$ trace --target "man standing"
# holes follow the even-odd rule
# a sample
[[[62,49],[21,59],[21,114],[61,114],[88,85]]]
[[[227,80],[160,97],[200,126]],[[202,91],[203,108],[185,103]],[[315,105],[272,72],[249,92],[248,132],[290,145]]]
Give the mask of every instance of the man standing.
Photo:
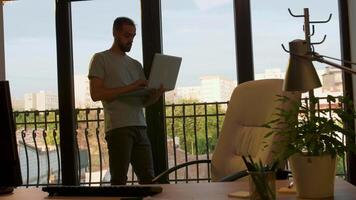
[[[132,58],[125,54],[130,51],[136,32],[136,28],[133,20],[125,17],[120,17],[115,19],[113,26],[113,32],[114,42],[110,49],[95,54],[91,60],[88,78],[90,81],[90,93],[93,101],[102,101],[104,109],[105,133],[105,137],[107,142],[109,155],[109,163],[111,178],[111,184],[116,185],[126,185],[128,168],[130,163],[139,180],[139,184],[148,184],[152,182],[154,175],[151,146],[146,131],[146,123],[143,112],[144,107],[157,101],[163,92],[163,88],[156,90],[152,90],[148,96],[130,96],[121,95],[129,92],[134,91],[148,85],[141,64]]]

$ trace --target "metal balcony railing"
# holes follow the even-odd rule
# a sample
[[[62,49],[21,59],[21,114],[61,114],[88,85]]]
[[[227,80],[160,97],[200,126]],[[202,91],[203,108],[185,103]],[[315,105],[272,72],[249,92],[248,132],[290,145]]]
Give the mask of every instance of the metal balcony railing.
[[[215,147],[224,118],[228,102],[215,102],[211,103],[192,103],[172,104],[166,105],[165,116],[167,138],[168,164],[171,167],[190,161],[204,159],[210,159]],[[58,110],[48,110],[44,111],[20,111],[13,112],[17,130],[16,134],[17,136],[21,168],[24,186],[36,186],[56,184],[61,184],[61,171],[59,137],[59,121]],[[110,179],[108,167],[108,156],[105,138],[103,112],[102,108],[90,108],[86,109],[77,109],[77,127],[76,134],[78,150],[79,174],[80,183],[83,185],[95,185],[108,184]],[[178,170],[169,176],[171,182],[205,182],[211,179],[209,164],[199,164]],[[317,110],[331,108],[336,105],[324,103],[325,99],[320,97]],[[137,183],[137,179],[130,167],[128,175],[128,179],[131,184]],[[342,176],[345,174],[345,161],[342,160],[337,173]]]

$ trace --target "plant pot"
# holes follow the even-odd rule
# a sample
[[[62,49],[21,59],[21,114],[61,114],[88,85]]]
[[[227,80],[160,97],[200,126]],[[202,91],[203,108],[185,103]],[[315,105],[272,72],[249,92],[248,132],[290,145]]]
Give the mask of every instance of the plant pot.
[[[298,198],[321,199],[333,197],[334,193],[334,185],[336,169],[336,156],[332,157],[331,155],[313,156],[307,156],[300,154],[295,154],[289,158],[289,162],[291,167],[293,178],[294,183],[296,187],[297,194]]]

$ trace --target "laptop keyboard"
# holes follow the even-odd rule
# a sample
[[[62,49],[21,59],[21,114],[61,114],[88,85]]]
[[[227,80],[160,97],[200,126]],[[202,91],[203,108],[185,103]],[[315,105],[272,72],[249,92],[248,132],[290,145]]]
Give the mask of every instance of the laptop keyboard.
[[[141,197],[152,196],[161,192],[162,192],[162,187],[158,186],[153,186],[129,185],[117,186],[112,186],[47,186],[42,188],[42,191],[49,193],[49,196],[107,196],[130,197]]]

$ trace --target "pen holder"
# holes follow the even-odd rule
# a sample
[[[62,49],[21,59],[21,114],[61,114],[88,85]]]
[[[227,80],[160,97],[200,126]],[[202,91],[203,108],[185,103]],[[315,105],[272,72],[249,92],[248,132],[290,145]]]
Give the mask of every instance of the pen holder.
[[[273,171],[266,171],[262,172],[258,171],[249,171],[250,176],[249,177],[249,183],[250,199],[253,200],[275,200],[276,198],[275,179],[275,172]]]

